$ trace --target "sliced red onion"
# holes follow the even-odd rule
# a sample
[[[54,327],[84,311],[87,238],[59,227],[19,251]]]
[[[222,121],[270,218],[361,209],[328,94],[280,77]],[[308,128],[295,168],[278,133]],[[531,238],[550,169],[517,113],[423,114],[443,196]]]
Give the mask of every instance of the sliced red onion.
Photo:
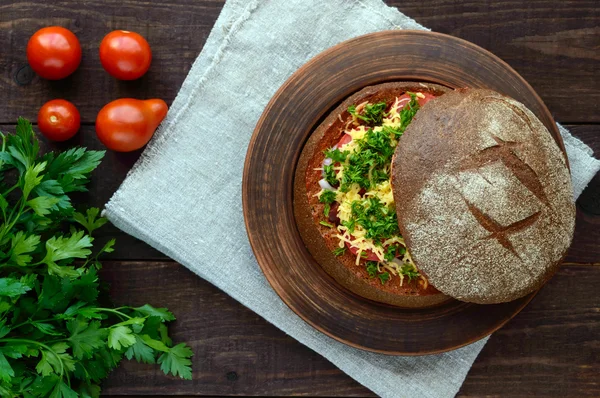
[[[331,158],[326,158],[323,162],[323,164],[327,166],[332,164],[332,162],[333,162]]]
[[[321,179],[320,181],[319,179],[319,184],[322,189],[327,190],[335,190],[325,179]]]

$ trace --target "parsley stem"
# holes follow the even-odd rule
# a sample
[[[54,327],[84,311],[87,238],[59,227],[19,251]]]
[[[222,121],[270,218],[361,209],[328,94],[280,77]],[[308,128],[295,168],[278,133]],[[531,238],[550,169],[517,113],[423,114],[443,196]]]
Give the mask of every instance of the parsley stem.
[[[132,317],[117,310],[119,309],[123,309],[128,307],[119,307],[118,309],[100,308],[96,308],[96,310],[104,312],[108,312],[113,313],[126,318],[128,319],[132,319]]]
[[[15,342],[26,343],[32,345],[37,345],[44,348],[53,355],[57,358],[60,364],[60,376],[62,377],[64,373],[64,368],[63,361],[60,357],[52,348],[45,344],[41,343],[37,341],[25,339],[16,339],[11,338],[7,339],[0,339],[0,343],[6,343]],[[67,378],[68,382],[69,380],[68,374]]]
[[[11,327],[11,330],[13,330],[20,327],[25,325],[30,324],[33,322],[48,322],[60,320],[62,318],[56,317],[52,318],[50,318],[41,320],[37,320],[29,319],[28,320],[16,325]]]
[[[14,185],[13,186],[3,193],[2,192],[2,196],[6,197],[8,194],[18,187],[19,187],[19,184],[17,183]]]

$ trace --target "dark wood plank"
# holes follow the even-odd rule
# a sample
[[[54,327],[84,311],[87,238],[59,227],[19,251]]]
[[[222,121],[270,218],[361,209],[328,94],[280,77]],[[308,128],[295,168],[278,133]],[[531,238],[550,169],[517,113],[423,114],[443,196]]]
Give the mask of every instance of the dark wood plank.
[[[483,396],[514,397],[548,396],[559,397],[600,397],[600,385],[597,378],[600,373],[600,295],[596,295],[600,266],[584,267],[563,267],[556,277],[549,283],[519,316],[515,317],[508,325],[493,335],[474,364],[458,396],[471,397]]]
[[[501,58],[514,68],[528,81],[543,99],[558,122],[600,122],[600,88],[598,47],[600,43],[600,8],[596,0],[569,0],[565,1],[537,0],[524,1],[518,0],[489,0],[461,2],[445,0],[426,1],[418,0],[385,0],[388,5],[395,6],[401,11],[432,30],[457,36],[482,46]],[[573,101],[578,96],[583,99]]]
[[[223,0],[173,0],[168,2],[139,2],[131,0],[87,1],[84,8],[80,2],[66,0],[58,3],[39,0],[21,1],[0,3],[0,46],[3,50],[0,60],[0,89],[4,95],[4,105],[0,110],[0,122],[11,123],[19,114],[33,119],[40,105],[52,98],[61,97],[74,101],[81,111],[84,122],[92,122],[100,108],[112,99],[130,96],[140,98],[159,97],[170,103],[175,96],[193,61],[201,49],[223,4]],[[505,60],[527,79],[538,92],[560,122],[600,122],[600,81],[597,77],[600,9],[594,0],[561,1],[535,0],[524,2],[518,0],[457,2],[445,0],[385,0],[389,5],[396,6],[403,12],[435,31],[451,34],[471,41],[493,52]],[[38,29],[53,24],[69,27],[78,35],[83,47],[83,62],[78,71],[65,81],[47,82],[33,75],[26,65],[25,48],[30,35]],[[98,45],[103,36],[112,29],[127,29],[139,32],[147,38],[153,49],[153,64],[148,74],[138,82],[118,82],[103,71],[98,60]]]
[[[111,293],[116,304],[142,304],[146,302],[171,308],[179,319],[172,326],[174,341],[187,341],[194,350],[194,381],[182,381],[162,375],[156,367],[126,361],[104,384],[104,393],[111,395],[137,394],[240,395],[369,396],[369,392],[316,353],[298,343],[217,289],[174,262],[107,262],[101,276],[112,285]],[[491,338],[472,368],[459,395],[469,397],[486,395],[508,397],[545,396],[568,397],[600,396],[597,376],[600,372],[600,296],[594,294],[600,281],[600,266],[571,266],[563,268],[526,308]]]

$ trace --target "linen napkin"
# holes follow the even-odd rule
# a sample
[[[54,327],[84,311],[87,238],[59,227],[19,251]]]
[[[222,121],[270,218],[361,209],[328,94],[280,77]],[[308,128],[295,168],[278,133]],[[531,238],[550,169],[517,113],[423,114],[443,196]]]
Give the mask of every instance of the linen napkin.
[[[156,248],[215,285],[296,339],[322,355],[363,385],[383,397],[453,397],[457,392],[486,339],[445,354],[416,357],[394,357],[362,351],[342,344],[320,333],[305,323],[282,302],[264,278],[249,246],[243,220],[241,190],[243,165],[248,143],[256,123],[268,101],[283,82],[305,62],[323,50],[340,42],[362,34],[389,29],[425,29],[413,20],[377,0],[280,0],[262,1],[228,0],[201,53],[194,64],[166,118],[140,159],[106,207],[106,215],[116,226]],[[572,167],[575,197],[579,194],[600,167],[600,161],[591,158],[591,149],[561,128]]]

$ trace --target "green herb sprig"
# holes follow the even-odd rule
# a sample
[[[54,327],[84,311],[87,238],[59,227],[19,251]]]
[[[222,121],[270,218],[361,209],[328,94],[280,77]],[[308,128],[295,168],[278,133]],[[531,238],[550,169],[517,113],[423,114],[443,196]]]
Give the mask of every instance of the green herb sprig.
[[[385,110],[387,106],[386,102],[381,102],[373,104],[367,104],[363,109],[362,113],[356,112],[356,106],[352,105],[348,108],[348,112],[353,116],[361,120],[370,125],[376,125],[381,124],[385,115]]]
[[[99,384],[124,357],[146,363],[157,363],[165,373],[187,379],[191,378],[191,349],[185,344],[172,345],[166,324],[176,318],[166,309],[145,305],[138,307],[123,306],[115,308],[106,304],[107,293],[100,285],[97,272],[101,267],[98,255],[113,252],[114,238],[98,249],[94,245],[93,233],[107,222],[94,207],[83,213],[74,211],[69,194],[85,190],[91,172],[100,164],[105,152],[74,148],[58,154],[50,153],[42,155],[30,122],[19,118],[15,135],[0,134],[0,397],[98,397],[100,392]]]

